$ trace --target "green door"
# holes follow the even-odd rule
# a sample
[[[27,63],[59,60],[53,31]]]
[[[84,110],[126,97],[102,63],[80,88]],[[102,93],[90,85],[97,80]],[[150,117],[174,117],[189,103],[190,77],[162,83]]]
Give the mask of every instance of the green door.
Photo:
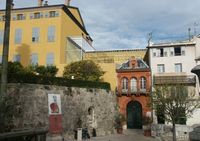
[[[128,103],[127,108],[127,127],[130,129],[142,129],[142,107],[140,103],[136,101],[132,101]]]

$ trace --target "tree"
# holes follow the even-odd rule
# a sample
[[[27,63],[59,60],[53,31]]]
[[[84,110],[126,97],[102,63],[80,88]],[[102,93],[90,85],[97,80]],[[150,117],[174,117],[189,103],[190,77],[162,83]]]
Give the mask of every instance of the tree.
[[[76,79],[83,80],[94,81],[98,81],[102,80],[100,78],[104,73],[100,67],[92,61],[90,60],[82,60],[84,61],[80,61],[72,63],[67,66],[65,66],[63,74],[63,77],[70,79],[73,77]]]
[[[45,66],[39,65],[41,66],[36,66],[34,67],[34,71],[40,75],[45,76],[51,77],[55,77],[58,71],[58,68],[55,66]]]
[[[181,124],[185,123],[187,118],[192,116],[192,113],[200,106],[199,102],[199,98],[195,98],[195,93],[190,89],[186,86],[179,84],[175,85],[171,85],[159,86],[155,87],[155,90],[153,96],[153,103],[155,110],[156,108],[156,113],[157,115],[161,115],[164,114],[163,118],[167,121],[172,123],[173,127],[173,141],[176,141],[176,133],[175,124]]]

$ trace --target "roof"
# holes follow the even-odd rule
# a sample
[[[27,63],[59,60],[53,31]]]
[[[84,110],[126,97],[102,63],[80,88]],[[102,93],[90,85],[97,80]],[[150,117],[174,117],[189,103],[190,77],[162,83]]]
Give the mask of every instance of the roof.
[[[90,51],[86,53],[95,53],[108,52],[125,52],[138,51],[147,51],[147,49],[124,49],[120,50],[104,50],[94,51]]]
[[[196,44],[196,42],[187,40],[183,40],[183,41],[170,42],[162,43],[154,43],[150,44],[147,48],[151,48],[162,47],[167,47],[182,46],[191,46]]]
[[[149,67],[142,59],[138,58],[132,58],[123,63],[119,66],[118,67],[117,69],[116,67],[117,72],[122,71],[149,71]],[[131,61],[133,60],[137,61],[136,62],[134,66],[132,66]]]
[[[55,5],[41,6],[31,7],[17,8],[11,9],[14,11],[26,10],[37,9],[42,9],[55,8],[59,8],[63,10],[66,14],[67,15],[71,18],[71,19],[84,33],[89,36],[89,35],[85,28],[84,23],[80,14],[80,12],[78,8],[77,7],[67,6],[63,4],[59,4],[61,5]],[[81,25],[81,24],[74,16],[70,11],[69,8],[77,9],[82,22],[83,22],[83,25]],[[1,9],[0,12],[5,11],[5,9]],[[91,37],[90,39],[92,40]]]

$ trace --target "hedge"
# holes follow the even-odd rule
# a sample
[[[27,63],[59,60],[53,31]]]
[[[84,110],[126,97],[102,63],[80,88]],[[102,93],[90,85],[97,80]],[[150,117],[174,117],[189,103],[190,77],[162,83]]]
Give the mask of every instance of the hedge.
[[[31,74],[9,74],[8,77],[8,83],[25,83],[38,84],[51,85],[55,85],[71,87],[91,88],[96,88],[110,90],[110,84],[106,82],[97,82],[89,81],[77,80],[67,79],[60,77],[53,77],[39,76]]]

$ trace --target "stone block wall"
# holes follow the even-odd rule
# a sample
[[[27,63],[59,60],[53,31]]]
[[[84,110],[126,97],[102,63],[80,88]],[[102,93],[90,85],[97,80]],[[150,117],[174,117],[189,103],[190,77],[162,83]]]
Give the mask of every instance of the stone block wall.
[[[92,107],[94,112],[93,111],[94,116],[96,132],[97,132],[97,136],[101,136],[111,134],[114,130],[114,122],[115,116],[117,112],[117,101],[116,96],[107,91],[102,89],[84,88],[72,88],[60,86],[43,85],[27,84],[8,84],[8,94],[13,94],[19,96],[18,101],[19,105],[15,105],[20,107],[20,113],[21,111],[20,117],[13,117],[14,123],[14,129],[25,128],[30,128],[49,127],[48,102],[48,94],[60,94],[61,96],[62,119],[63,133],[67,138],[73,138],[74,134],[74,130],[78,127],[77,123],[80,118],[82,122],[82,127],[88,127],[88,112],[90,107]]]

